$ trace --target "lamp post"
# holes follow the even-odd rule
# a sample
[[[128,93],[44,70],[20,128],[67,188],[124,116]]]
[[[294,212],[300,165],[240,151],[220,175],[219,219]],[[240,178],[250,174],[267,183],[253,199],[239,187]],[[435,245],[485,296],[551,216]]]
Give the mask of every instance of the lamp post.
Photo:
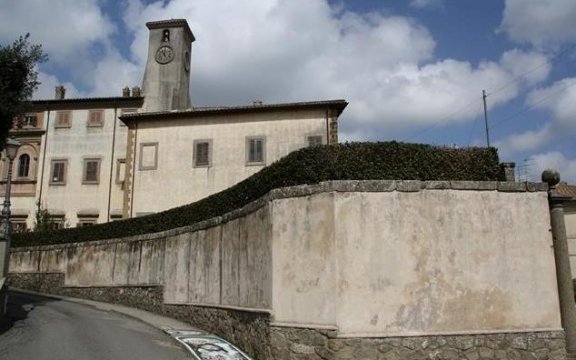
[[[12,138],[8,138],[5,145],[5,152],[8,158],[8,167],[6,183],[6,189],[2,212],[2,224],[0,234],[0,316],[3,317],[6,311],[7,291],[5,284],[9,269],[10,247],[12,229],[10,221],[11,212],[10,209],[10,204],[12,173],[13,162],[20,146],[19,142]]]

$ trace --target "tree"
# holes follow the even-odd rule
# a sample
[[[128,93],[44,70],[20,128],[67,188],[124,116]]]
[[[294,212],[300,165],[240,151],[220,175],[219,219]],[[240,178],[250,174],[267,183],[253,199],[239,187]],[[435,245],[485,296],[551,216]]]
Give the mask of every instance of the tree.
[[[43,52],[40,45],[33,45],[29,43],[29,33],[15,41],[11,45],[5,46],[0,45],[0,150],[4,147],[5,141],[15,116],[22,114],[25,110],[34,91],[39,86],[38,75],[36,69],[36,65],[46,60],[46,56]]]
[[[38,201],[37,203],[37,210],[35,216],[33,231],[38,232],[47,231],[53,229],[53,221],[50,214],[48,210],[43,207]]]

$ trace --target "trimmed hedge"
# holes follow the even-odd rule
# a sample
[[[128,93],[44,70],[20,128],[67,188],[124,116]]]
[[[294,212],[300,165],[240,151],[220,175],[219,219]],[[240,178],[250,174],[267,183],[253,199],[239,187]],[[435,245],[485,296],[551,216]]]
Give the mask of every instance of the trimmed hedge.
[[[469,148],[459,149],[439,147],[429,145],[392,142],[379,143],[353,143],[319,146],[301,149],[290,154],[243,181],[225,190],[193,203],[152,215],[80,228],[75,228],[43,232],[33,232],[14,235],[13,246],[17,247],[110,239],[163,231],[189,225],[221,215],[242,207],[268,193],[271,189],[306,184],[314,184],[329,180],[453,180],[494,181],[500,179],[500,167],[496,148]]]

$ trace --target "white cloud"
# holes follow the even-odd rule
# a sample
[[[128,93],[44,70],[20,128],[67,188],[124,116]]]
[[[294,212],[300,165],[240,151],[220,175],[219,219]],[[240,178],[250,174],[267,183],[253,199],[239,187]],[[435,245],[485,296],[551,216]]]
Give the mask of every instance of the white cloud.
[[[499,153],[502,158],[510,158],[517,153],[537,149],[545,144],[553,138],[553,133],[550,125],[547,125],[537,130],[529,130],[521,133],[513,134],[504,140],[495,143],[495,147],[499,148]]]
[[[196,105],[248,104],[255,99],[271,102],[316,100],[331,98],[344,98],[350,102],[343,119],[343,128],[349,131],[342,137],[353,138],[365,136],[359,127],[384,133],[386,129],[436,123],[446,124],[465,121],[477,114],[478,106],[457,111],[472,100],[481,98],[481,89],[494,89],[506,83],[512,83],[506,89],[491,96],[490,106],[497,106],[517,96],[520,86],[542,80],[548,74],[549,66],[545,65],[516,82],[514,78],[534,64],[547,61],[541,54],[513,50],[496,62],[486,61],[475,67],[468,62],[449,59],[433,60],[435,41],[427,29],[411,18],[376,14],[361,15],[331,8],[326,1],[290,0],[256,0],[245,3],[229,0],[215,2],[210,0],[158,2],[146,5],[136,0],[130,0],[124,19],[136,36],[131,48],[137,63],[144,66],[148,36],[144,23],[148,21],[170,18],[187,18],[197,39],[193,45],[192,64],[192,102]],[[518,69],[509,62],[517,60],[520,65]]]
[[[106,41],[108,37],[114,30],[114,26],[104,15],[98,6],[99,0],[21,0],[17,1],[7,0],[0,0],[0,42],[11,42],[21,35],[31,33],[31,42],[42,44],[43,48],[53,62],[61,65],[78,64],[87,60],[88,50],[94,43]]]
[[[527,42],[539,47],[544,46],[558,45],[562,43],[576,40],[576,28],[574,25],[574,19],[576,19],[576,2],[573,0],[506,0],[503,20],[501,24],[500,29],[506,32],[511,40],[519,42]]]
[[[547,109],[553,113],[557,125],[565,131],[571,131],[576,132],[576,78],[566,78],[556,82],[549,87],[535,90],[528,95],[527,102],[530,105],[538,108]]]
[[[40,85],[35,93],[33,98],[37,100],[40,99],[54,99],[55,93],[55,87],[59,85],[63,85],[66,89],[66,98],[83,97],[87,95],[79,92],[73,84],[69,82],[63,83],[54,76],[40,71],[38,73],[38,79],[41,84]]]
[[[256,98],[268,102],[301,101],[342,98],[351,102],[342,119],[343,138],[386,137],[393,131],[434,124],[443,125],[465,122],[480,113],[480,106],[465,106],[474,100],[480,104],[482,89],[493,90],[507,84],[506,88],[491,95],[489,107],[498,106],[517,96],[523,87],[545,79],[550,71],[545,56],[535,52],[509,51],[496,61],[485,61],[476,66],[466,61],[434,58],[435,40],[427,29],[411,18],[373,13],[362,15],[330,6],[327,1],[291,0],[254,0],[247,2],[232,0],[176,0],[144,4],[138,0],[128,0],[123,17],[127,30],[135,36],[130,46],[130,60],[124,59],[110,39],[114,27],[98,7],[98,0],[74,1],[75,7],[67,0],[56,0],[48,5],[38,0],[24,0],[6,5],[25,19],[23,3],[38,6],[32,10],[32,18],[48,14],[34,26],[51,30],[42,33],[55,63],[61,62],[74,71],[68,94],[76,93],[84,96],[119,96],[122,87],[140,85],[147,55],[148,31],[145,26],[146,21],[174,18],[186,18],[198,40],[193,44],[191,92],[193,105],[220,105],[247,104]],[[44,74],[41,79],[46,82],[36,97],[53,97],[53,87],[59,80]],[[77,24],[77,18],[86,19],[86,28]],[[92,57],[95,43],[101,56]],[[545,64],[532,70],[539,63]]]
[[[443,5],[443,0],[411,0],[410,5],[411,6],[417,8],[438,7]]]
[[[554,151],[533,155],[531,158],[533,162],[531,177],[534,179],[540,179],[541,172],[550,168],[557,170],[561,176],[561,180],[572,184],[576,184],[576,159],[572,159],[568,158],[560,152]]]
[[[501,58],[501,63],[504,68],[512,73],[516,77],[521,78],[529,84],[534,84],[545,80],[548,76],[551,69],[551,65],[546,56],[537,52],[525,52],[517,49],[513,49],[504,53]]]

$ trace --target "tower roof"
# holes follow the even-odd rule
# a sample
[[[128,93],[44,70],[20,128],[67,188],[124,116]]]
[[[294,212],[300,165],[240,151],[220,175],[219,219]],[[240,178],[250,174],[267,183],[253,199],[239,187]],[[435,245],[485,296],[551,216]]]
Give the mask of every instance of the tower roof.
[[[190,36],[191,42],[195,42],[195,38],[186,20],[184,19],[170,19],[168,20],[164,20],[149,22],[145,23],[148,29],[168,28],[179,27],[183,27],[186,33]]]

